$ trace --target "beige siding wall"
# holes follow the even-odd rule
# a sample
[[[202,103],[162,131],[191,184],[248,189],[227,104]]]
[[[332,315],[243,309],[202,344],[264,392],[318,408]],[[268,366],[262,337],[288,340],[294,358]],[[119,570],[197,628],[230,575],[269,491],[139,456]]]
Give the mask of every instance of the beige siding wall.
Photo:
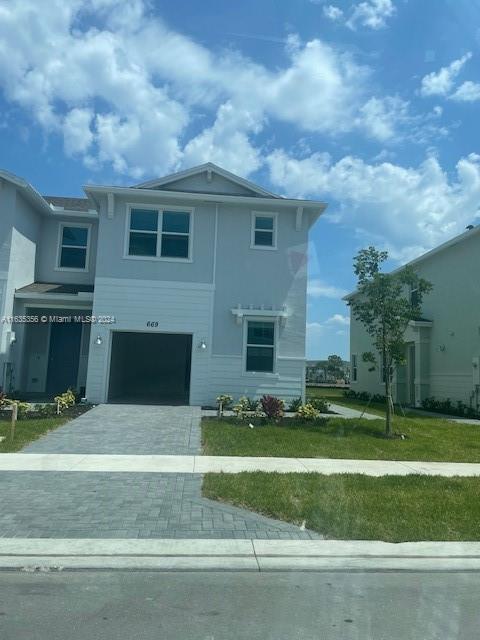
[[[480,233],[474,232],[457,244],[446,248],[414,266],[419,275],[432,282],[433,290],[424,300],[422,316],[434,323],[428,331],[428,346],[424,346],[422,377],[423,393],[441,399],[449,398],[454,401],[475,402],[474,370],[471,359],[480,356],[480,276],[479,271]],[[352,388],[359,391],[365,390],[375,394],[383,391],[377,371],[369,374],[368,367],[361,362],[361,353],[371,350],[371,342],[363,327],[352,318],[351,325],[351,354],[358,353],[358,382],[352,384]]]

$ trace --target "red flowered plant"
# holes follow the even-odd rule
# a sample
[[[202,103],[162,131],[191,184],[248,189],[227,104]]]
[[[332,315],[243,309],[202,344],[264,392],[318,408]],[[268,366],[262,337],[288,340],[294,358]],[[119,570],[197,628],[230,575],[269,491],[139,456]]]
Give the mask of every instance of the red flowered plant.
[[[268,419],[278,420],[283,417],[285,408],[283,400],[269,395],[264,395],[260,401],[262,409]]]

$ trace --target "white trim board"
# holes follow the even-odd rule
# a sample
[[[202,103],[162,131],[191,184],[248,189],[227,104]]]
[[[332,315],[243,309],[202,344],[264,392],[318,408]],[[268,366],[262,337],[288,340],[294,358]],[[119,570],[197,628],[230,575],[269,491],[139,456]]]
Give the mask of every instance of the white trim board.
[[[110,285],[144,287],[150,288],[154,287],[159,288],[182,289],[196,289],[201,290],[214,291],[215,288],[213,284],[209,283],[186,282],[186,280],[176,281],[147,280],[139,278],[138,279],[126,278],[97,277],[95,280],[95,285]]]

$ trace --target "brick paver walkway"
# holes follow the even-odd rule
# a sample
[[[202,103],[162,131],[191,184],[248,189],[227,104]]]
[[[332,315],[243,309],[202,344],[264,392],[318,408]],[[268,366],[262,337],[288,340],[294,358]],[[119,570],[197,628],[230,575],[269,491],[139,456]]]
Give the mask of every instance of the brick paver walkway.
[[[2,537],[113,538],[244,538],[269,539],[300,539],[321,538],[317,534],[283,522],[260,516],[252,512],[206,499],[201,494],[202,476],[198,474],[162,473],[135,473],[3,471],[0,475],[1,498],[0,529]],[[25,448],[24,453],[168,454],[180,455],[200,453],[200,409],[195,407],[170,407],[115,405],[101,405]]]

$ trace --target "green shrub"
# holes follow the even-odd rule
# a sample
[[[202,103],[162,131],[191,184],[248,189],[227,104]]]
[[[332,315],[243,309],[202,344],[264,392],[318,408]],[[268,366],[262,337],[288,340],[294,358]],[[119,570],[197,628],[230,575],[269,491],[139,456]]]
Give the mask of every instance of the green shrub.
[[[308,403],[314,407],[319,413],[328,413],[329,411],[329,403],[325,400],[321,398],[312,398],[308,400]]]
[[[249,399],[243,395],[233,407],[234,412],[238,418],[243,419],[246,413],[250,410],[249,406]]]
[[[302,405],[302,401],[301,397],[291,400],[288,406],[288,411],[296,413],[298,410]]]
[[[256,418],[263,418],[266,416],[263,412],[259,401],[255,401],[245,396],[241,396],[236,405],[232,406],[237,418],[242,420]]]
[[[427,410],[449,415],[473,417],[479,417],[479,414],[477,410],[461,401],[457,401],[455,405],[451,399],[436,399],[434,396],[423,399],[422,403],[422,407]]]
[[[232,396],[225,394],[220,394],[216,399],[217,405],[218,407],[222,406],[223,409],[227,409],[232,404],[233,400]]]
[[[319,411],[311,403],[307,403],[299,407],[299,408],[296,414],[299,419],[306,420],[316,420],[319,416]]]
[[[259,400],[256,400],[252,398],[246,397],[246,399],[249,411],[257,411],[259,407]]]
[[[54,400],[57,405],[57,412],[60,413],[65,410],[75,405],[75,395],[73,391],[69,388],[67,391],[57,396],[55,396]]]
[[[36,404],[32,413],[36,417],[43,418],[52,417],[57,414],[57,410],[55,405],[51,404]]]
[[[17,405],[17,419],[21,419],[25,418],[27,413],[31,408],[30,403],[20,401],[15,399],[4,398],[3,406],[8,406]]]

